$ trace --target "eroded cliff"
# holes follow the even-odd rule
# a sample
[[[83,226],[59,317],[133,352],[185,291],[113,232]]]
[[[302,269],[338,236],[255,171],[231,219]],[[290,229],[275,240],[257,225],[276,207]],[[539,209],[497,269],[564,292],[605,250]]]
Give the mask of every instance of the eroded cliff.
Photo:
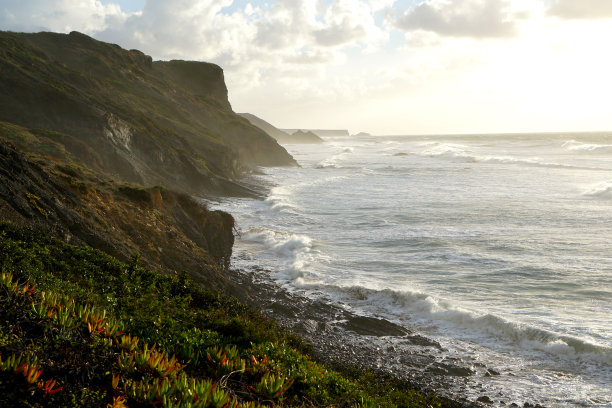
[[[136,50],[125,50],[116,45],[101,42],[76,32],[67,35],[50,33],[29,34],[0,32],[0,120],[5,136],[23,150],[43,154],[81,165],[119,180],[149,186],[161,184],[190,193],[244,194],[232,181],[244,171],[255,166],[297,165],[292,157],[271,137],[231,111],[221,68],[213,64],[181,61],[153,62],[151,58]],[[14,126],[25,129],[18,132],[12,131]]]
[[[209,211],[205,206],[186,194],[173,192],[161,187],[144,188],[105,179],[74,166],[52,161],[38,155],[27,158],[7,143],[0,141],[0,219],[28,229],[38,235],[54,236],[72,244],[87,244],[127,262],[136,253],[146,266],[170,273],[189,270],[195,280],[211,288],[222,289],[232,292],[236,289],[224,272],[229,263],[234,239],[233,233],[234,221],[231,215],[218,211]]]

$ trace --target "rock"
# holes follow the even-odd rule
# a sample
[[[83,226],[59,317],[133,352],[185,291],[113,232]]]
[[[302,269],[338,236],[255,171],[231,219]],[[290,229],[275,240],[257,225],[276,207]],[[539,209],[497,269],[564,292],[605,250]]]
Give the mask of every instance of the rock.
[[[377,337],[386,336],[403,336],[408,334],[408,330],[398,325],[384,319],[362,316],[348,315],[346,322],[342,325],[345,329],[362,335],[379,336]]]
[[[465,367],[461,367],[456,365],[451,364],[447,364],[436,362],[428,367],[426,370],[427,372],[432,374],[453,376],[462,377],[473,375],[474,371],[469,368]]]
[[[442,346],[436,341],[432,340],[420,335],[410,335],[404,337],[403,343],[414,345],[429,347],[433,347],[439,350],[442,350]]]
[[[493,402],[490,397],[489,397],[485,395],[480,397],[477,400],[477,402],[479,402],[487,404],[492,404]]]

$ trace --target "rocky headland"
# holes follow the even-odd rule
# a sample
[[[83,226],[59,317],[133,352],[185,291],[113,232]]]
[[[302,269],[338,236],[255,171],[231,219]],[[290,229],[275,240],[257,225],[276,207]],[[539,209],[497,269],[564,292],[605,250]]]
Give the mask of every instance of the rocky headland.
[[[282,131],[292,134],[298,131],[309,132],[313,133],[319,137],[335,137],[346,136],[346,137],[350,136],[349,131],[345,129],[282,129]]]
[[[247,119],[250,123],[266,132],[269,135],[282,144],[319,144],[324,142],[320,137],[312,132],[306,132],[299,130],[291,132],[287,132],[279,129],[255,115],[248,113],[239,113],[239,115]]]

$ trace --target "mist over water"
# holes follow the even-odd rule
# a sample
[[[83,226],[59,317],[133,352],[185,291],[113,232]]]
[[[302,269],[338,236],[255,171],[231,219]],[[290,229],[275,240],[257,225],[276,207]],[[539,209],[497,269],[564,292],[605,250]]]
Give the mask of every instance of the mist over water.
[[[242,234],[235,247],[234,266],[247,270],[256,267],[270,271],[270,277],[289,290],[313,297],[326,297],[359,314],[383,317],[440,342],[448,353],[472,364],[484,363],[503,374],[496,377],[474,379],[490,393],[501,392],[507,402],[536,401],[548,406],[612,406],[612,134],[537,134],[519,135],[329,138],[324,145],[290,145],[286,147],[303,167],[268,169],[256,181],[271,188],[266,200],[241,199],[220,204],[235,216]]]

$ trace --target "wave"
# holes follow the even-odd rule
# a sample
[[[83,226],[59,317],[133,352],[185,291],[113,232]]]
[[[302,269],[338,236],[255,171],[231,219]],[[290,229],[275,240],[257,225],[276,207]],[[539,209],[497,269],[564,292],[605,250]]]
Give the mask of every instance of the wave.
[[[582,194],[585,196],[596,198],[612,199],[612,182],[602,182],[593,185],[587,190]]]
[[[342,287],[341,286],[327,287],[328,291],[334,292],[341,297],[341,301],[357,305],[365,310],[383,307],[386,313],[390,313],[396,318],[400,320],[407,318],[413,322],[417,321],[422,324],[429,326],[433,323],[438,326],[445,326],[453,331],[460,330],[468,330],[471,335],[479,333],[509,342],[523,349],[541,351],[564,358],[576,359],[608,364],[612,364],[612,348],[595,344],[580,338],[556,333],[544,329],[513,321],[492,314],[480,313],[463,308],[445,300],[437,299],[430,295],[424,293],[408,291],[399,291],[387,289],[381,290],[370,289],[359,286]]]
[[[299,279],[303,279],[307,277],[306,270],[313,259],[313,242],[311,238],[305,235],[296,234],[265,228],[256,227],[249,230],[242,235],[241,241],[261,244],[277,259],[281,261],[282,267],[278,269],[279,277],[283,280],[293,281]]]
[[[355,151],[353,147],[344,147],[344,148],[330,157],[325,159],[318,163],[315,167],[317,169],[323,169],[336,168],[340,167],[339,163],[344,155],[351,154]]]
[[[290,194],[282,187],[274,187],[264,201],[269,205],[270,210],[279,213],[295,213],[295,207],[288,198]]]
[[[338,168],[338,167],[336,163],[330,160],[327,159],[322,161],[315,166],[316,169],[327,169]]]
[[[475,154],[465,146],[457,144],[434,142],[422,143],[422,145],[425,149],[415,154],[423,156],[436,157],[443,157],[463,162],[474,163],[493,163],[522,165],[538,167],[571,169],[590,170],[610,170],[605,168],[569,165],[565,164],[541,161],[538,157],[524,158],[520,158],[509,156],[488,156]]]
[[[562,146],[564,149],[575,152],[612,152],[612,145],[608,145],[590,144],[579,142],[575,140],[570,140],[563,143]]]
[[[469,152],[468,147],[463,145],[450,143],[430,142],[426,142],[421,145],[426,148],[419,154],[429,156],[448,156],[462,158],[468,158],[472,157]]]

